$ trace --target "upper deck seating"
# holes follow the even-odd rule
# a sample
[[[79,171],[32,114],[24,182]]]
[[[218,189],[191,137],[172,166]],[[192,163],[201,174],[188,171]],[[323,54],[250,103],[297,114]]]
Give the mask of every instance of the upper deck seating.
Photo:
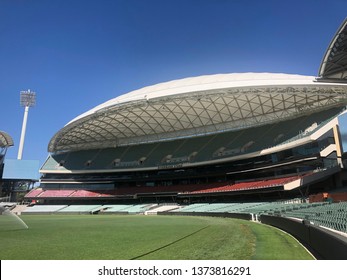
[[[142,167],[153,167],[170,164],[170,160],[164,160],[168,156],[176,161],[172,163],[177,163],[178,159],[182,162],[200,162],[250,153],[285,143],[313,133],[323,125],[327,119],[331,118],[340,112],[342,108],[335,108],[305,116],[303,116],[293,119],[271,124],[265,124],[261,126],[202,136],[192,138],[172,140],[164,142],[155,143],[141,144],[111,148],[78,151],[52,155],[47,159],[42,169],[47,170],[100,170],[137,168]]]

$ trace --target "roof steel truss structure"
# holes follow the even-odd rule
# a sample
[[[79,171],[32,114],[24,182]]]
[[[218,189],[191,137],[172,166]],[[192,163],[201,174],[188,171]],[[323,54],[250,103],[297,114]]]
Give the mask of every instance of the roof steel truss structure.
[[[112,147],[195,136],[245,128],[297,117],[306,113],[346,104],[347,96],[347,88],[339,85],[326,85],[317,83],[312,85],[290,85],[234,88],[219,89],[167,96],[133,102],[118,104],[105,108],[68,124],[53,137],[49,144],[48,150],[53,153],[66,151]]]

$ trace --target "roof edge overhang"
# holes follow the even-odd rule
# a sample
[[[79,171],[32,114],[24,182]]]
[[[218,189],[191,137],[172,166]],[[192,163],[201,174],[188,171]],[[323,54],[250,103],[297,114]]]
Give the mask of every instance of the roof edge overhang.
[[[258,126],[264,124],[273,122],[279,119],[291,119],[303,114],[308,110],[309,112],[324,110],[330,107],[341,106],[347,104],[347,89],[346,84],[340,84],[322,83],[310,82],[306,81],[306,83],[244,87],[220,89],[190,93],[183,93],[178,95],[170,96],[158,97],[147,102],[136,101],[132,104],[128,103],[118,105],[113,107],[109,107],[101,112],[97,112],[86,116],[68,124],[56,133],[49,142],[48,151],[54,153],[61,153],[76,150],[85,150],[99,148],[109,148],[114,147],[148,143],[160,141],[167,141],[195,136],[206,135]],[[173,100],[192,98],[196,99],[209,98],[209,96],[250,96],[259,94],[266,95],[269,102],[273,100],[271,95],[281,95],[288,96],[301,94],[307,96],[301,100],[311,100],[306,105],[301,102],[286,106],[286,110],[280,112],[275,107],[269,111],[262,110],[256,117],[252,112],[251,117],[234,120],[228,122],[214,122],[211,120],[210,125],[206,125],[199,127],[193,125],[184,129],[167,132],[138,135],[126,138],[118,137],[101,141],[90,142],[86,141],[77,142],[70,146],[65,146],[59,143],[66,133],[98,118],[111,113],[116,114],[142,106],[156,106],[159,113],[157,104],[164,104]],[[260,108],[264,106],[260,101],[256,106]],[[242,110],[240,105],[238,110]]]
[[[185,94],[193,94],[197,92],[205,92],[218,89],[269,86],[277,86],[284,85],[289,83],[295,85],[310,83],[314,82],[316,77],[312,76],[293,74],[258,72],[246,72],[242,73],[214,74],[191,77],[164,82],[149,86],[123,94],[115,98],[109,100],[81,114],[65,125],[67,125],[85,117],[97,113],[101,113],[110,109],[116,106],[123,106],[129,104],[148,102],[156,99]]]
[[[317,81],[328,82],[342,82],[347,83],[347,17],[342,23],[336,32],[331,41],[323,57],[319,70],[318,77]]]
[[[8,147],[13,146],[14,146],[14,143],[12,137],[7,133],[3,131],[0,131],[0,148]]]

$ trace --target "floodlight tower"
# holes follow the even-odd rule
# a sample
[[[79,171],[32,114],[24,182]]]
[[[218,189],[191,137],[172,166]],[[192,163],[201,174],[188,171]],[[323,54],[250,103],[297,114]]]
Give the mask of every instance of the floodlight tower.
[[[24,145],[24,141],[26,130],[27,120],[28,116],[29,108],[35,106],[36,102],[36,93],[29,90],[27,91],[21,91],[20,94],[20,105],[25,108],[22,126],[21,136],[20,141],[17,159],[20,160],[22,159],[23,149]]]

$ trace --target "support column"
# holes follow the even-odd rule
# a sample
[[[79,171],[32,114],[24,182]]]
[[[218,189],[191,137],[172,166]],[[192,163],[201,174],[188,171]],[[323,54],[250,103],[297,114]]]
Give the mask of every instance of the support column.
[[[19,160],[23,159],[22,158],[24,143],[25,135],[26,131],[27,121],[28,116],[29,106],[26,106],[25,108],[23,120],[21,135],[19,146],[18,154],[17,159]]]

